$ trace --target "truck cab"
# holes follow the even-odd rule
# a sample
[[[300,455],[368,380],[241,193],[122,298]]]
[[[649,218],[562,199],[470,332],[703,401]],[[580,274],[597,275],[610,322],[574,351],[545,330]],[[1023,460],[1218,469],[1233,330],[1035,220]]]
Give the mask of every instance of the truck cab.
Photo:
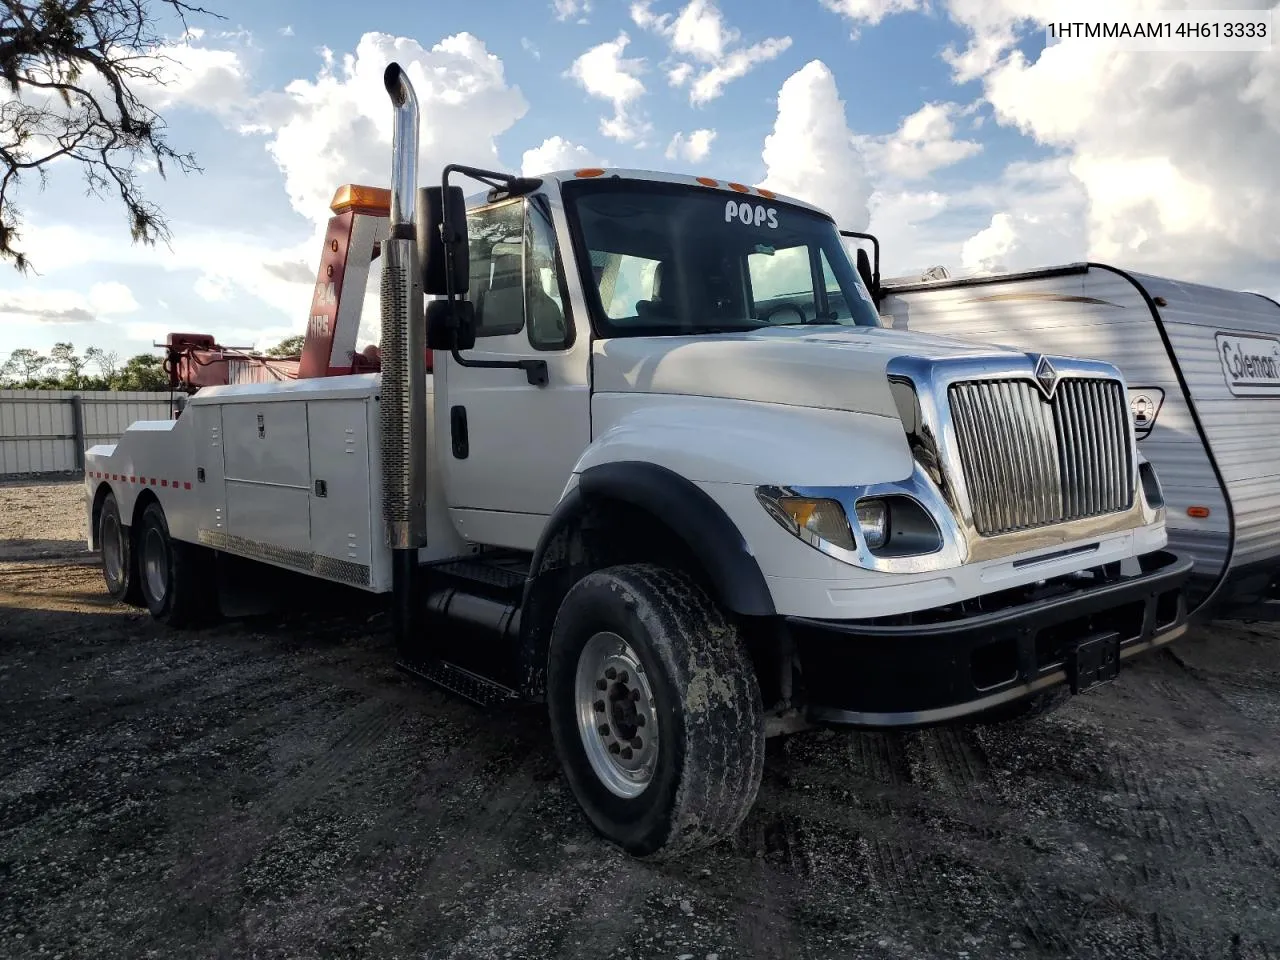
[[[344,187],[334,209],[379,257],[380,370],[351,374],[329,323],[310,323],[307,341],[323,342],[333,375],[201,388],[176,422],[133,425],[119,443],[89,450],[86,504],[110,591],[177,625],[216,610],[206,573],[227,559],[248,559],[390,595],[402,667],[481,704],[519,697],[544,702],[565,775],[591,824],[636,856],[675,856],[733,833],[755,800],[767,736],[821,723],[886,728],[1024,717],[1116,677],[1121,664],[1184,633],[1189,560],[1166,550],[1164,506],[1156,473],[1137,451],[1122,375],[1111,363],[1042,355],[887,329],[829,213],[796,199],[719,178],[585,167],[530,178],[450,165],[437,186],[417,187],[415,102],[407,77],[393,63],[385,78],[397,115],[391,191]],[[371,251],[362,251],[328,315],[358,317]],[[452,177],[476,179],[490,188],[467,202]]]

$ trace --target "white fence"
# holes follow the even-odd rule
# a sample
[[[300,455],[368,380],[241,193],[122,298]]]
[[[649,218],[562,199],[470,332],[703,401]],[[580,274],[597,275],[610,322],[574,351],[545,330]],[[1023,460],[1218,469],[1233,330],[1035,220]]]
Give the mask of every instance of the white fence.
[[[133,421],[171,419],[170,393],[42,390],[0,390],[0,476],[11,475],[69,472],[83,469],[85,449],[93,444],[114,442]],[[186,396],[179,394],[176,401],[184,400]]]

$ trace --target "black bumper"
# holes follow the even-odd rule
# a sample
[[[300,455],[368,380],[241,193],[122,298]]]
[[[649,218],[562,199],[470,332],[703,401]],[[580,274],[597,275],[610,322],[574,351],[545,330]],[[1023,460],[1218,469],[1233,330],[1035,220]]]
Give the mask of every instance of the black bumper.
[[[800,680],[809,718],[815,722],[874,727],[926,726],[977,714],[1065,683],[1077,691],[1113,675],[1122,660],[1174,640],[1188,628],[1185,584],[1192,568],[1191,558],[1157,550],[1138,559],[1142,570],[1124,576],[1116,569],[1061,580],[983,600],[986,610],[935,610],[890,620],[835,621],[787,617],[801,668]]]

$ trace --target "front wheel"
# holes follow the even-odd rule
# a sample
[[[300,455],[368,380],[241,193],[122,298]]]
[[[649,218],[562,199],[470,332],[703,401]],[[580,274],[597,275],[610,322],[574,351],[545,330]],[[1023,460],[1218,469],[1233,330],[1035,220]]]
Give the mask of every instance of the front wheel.
[[[704,591],[684,574],[651,565],[625,565],[589,573],[570,590],[560,607],[550,641],[547,693],[553,739],[570,786],[591,823],[603,835],[637,857],[670,858],[705,847],[736,831],[754,802],[762,776],[765,747],[763,707],[757,679],[735,629]]]

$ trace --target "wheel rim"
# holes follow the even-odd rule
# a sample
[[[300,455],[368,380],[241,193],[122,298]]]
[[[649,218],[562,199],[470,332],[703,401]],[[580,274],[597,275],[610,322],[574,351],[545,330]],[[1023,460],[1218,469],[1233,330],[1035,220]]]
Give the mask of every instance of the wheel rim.
[[[115,584],[124,580],[124,550],[121,525],[118,516],[112,511],[108,511],[103,518],[101,528],[101,536],[104,567],[108,579]]]
[[[149,593],[155,600],[160,601],[166,596],[168,575],[167,553],[163,535],[158,529],[152,528],[146,532],[143,547],[143,569]]]
[[[576,710],[580,735],[589,762],[600,781],[616,796],[632,799],[642,793],[651,781],[658,759],[658,724],[652,688],[636,653],[622,637],[612,632],[600,632],[591,637],[579,655],[575,683]]]

